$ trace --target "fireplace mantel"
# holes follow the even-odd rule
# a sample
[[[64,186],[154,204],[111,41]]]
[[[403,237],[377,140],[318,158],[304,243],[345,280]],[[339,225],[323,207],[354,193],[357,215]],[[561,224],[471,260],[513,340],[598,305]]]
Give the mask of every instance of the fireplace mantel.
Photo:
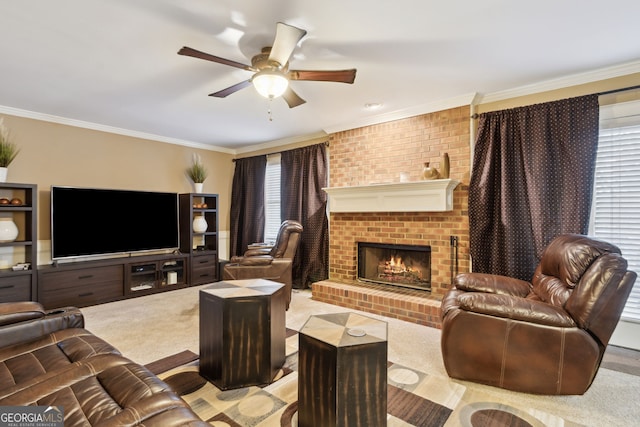
[[[453,191],[460,181],[449,179],[436,179],[423,181],[382,184],[374,184],[362,186],[338,187],[326,188],[322,189],[329,195],[329,206],[330,212],[436,212],[449,211],[453,209]]]

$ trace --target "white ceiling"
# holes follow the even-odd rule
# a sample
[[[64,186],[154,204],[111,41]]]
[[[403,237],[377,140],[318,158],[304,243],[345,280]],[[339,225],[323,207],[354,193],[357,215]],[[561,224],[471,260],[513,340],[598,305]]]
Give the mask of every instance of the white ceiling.
[[[280,143],[429,111],[470,103],[474,96],[484,96],[579,76],[585,78],[640,71],[640,0],[542,0],[526,2],[507,0],[325,0],[321,1],[295,0],[4,0],[0,8],[0,113],[28,116],[196,146],[210,146],[234,152]],[[182,45],[246,64],[264,46],[271,46],[278,20],[307,30],[308,34],[298,45],[290,61],[292,69],[358,69],[355,84],[295,81],[290,84],[307,103],[291,110],[281,98],[270,103],[249,87],[222,99],[206,95],[250,78],[248,71],[177,54]],[[382,103],[382,108],[374,112],[364,109],[366,103]],[[274,120],[268,120],[269,107]]]

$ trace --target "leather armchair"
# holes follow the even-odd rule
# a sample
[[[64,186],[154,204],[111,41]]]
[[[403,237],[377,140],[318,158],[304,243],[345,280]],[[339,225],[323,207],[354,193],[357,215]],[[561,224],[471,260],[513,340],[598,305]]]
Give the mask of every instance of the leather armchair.
[[[243,256],[233,256],[223,270],[223,280],[233,280],[259,278],[272,280],[285,284],[286,308],[288,309],[291,301],[292,283],[292,272],[293,262],[303,228],[299,222],[291,220],[285,220],[280,226],[275,245],[271,248],[248,249]]]
[[[599,368],[602,357],[636,279],[636,273],[627,269],[627,263],[616,246],[581,235],[570,234],[556,237],[544,251],[531,282],[496,275],[476,273],[464,273],[457,276],[453,287],[442,300],[442,328],[441,349],[447,373],[453,378],[491,385],[516,391],[538,394],[561,395],[583,394],[590,386]]]

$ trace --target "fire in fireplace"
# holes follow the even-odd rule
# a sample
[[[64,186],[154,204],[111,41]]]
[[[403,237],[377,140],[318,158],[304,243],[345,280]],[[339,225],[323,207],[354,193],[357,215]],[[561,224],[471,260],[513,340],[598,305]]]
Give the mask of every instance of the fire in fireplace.
[[[358,280],[362,281],[427,290],[431,290],[431,246],[415,245],[406,245],[358,242],[358,258],[357,262]]]

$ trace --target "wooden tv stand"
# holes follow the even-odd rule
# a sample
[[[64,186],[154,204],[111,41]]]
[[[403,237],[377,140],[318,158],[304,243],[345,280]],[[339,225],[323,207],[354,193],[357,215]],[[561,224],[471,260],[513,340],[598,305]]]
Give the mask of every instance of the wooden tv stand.
[[[38,268],[38,291],[37,300],[48,309],[66,306],[82,307],[181,288],[189,286],[188,274],[189,254],[161,254],[157,255],[131,256],[94,261],[86,261],[72,262]]]

